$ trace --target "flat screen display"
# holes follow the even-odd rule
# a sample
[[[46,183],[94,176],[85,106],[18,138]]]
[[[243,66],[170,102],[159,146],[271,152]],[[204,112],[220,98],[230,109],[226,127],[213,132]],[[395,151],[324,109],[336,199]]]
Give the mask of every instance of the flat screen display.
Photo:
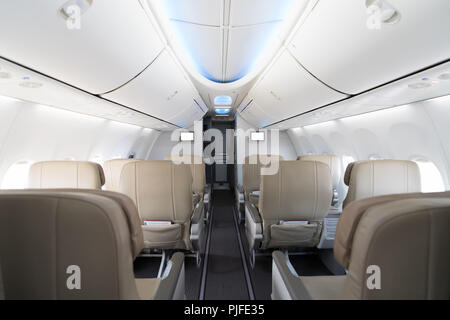
[[[263,132],[251,132],[250,140],[251,139],[253,141],[264,141],[265,139],[265,133]]]
[[[180,139],[182,141],[194,141],[194,132],[181,132]]]

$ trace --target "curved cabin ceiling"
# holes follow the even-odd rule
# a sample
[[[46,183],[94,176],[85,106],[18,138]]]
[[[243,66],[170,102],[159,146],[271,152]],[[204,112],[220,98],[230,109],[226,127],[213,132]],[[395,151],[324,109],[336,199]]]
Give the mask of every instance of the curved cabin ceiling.
[[[296,0],[251,0],[247,1],[237,0],[226,1],[222,0],[164,0],[163,5],[176,39],[184,49],[189,60],[203,76],[212,81],[220,83],[226,83],[238,80],[248,74],[261,57],[265,50],[274,40],[295,1]]]
[[[195,120],[201,120],[207,112],[218,119],[233,120],[236,110],[250,123],[257,127],[286,129],[304,123],[318,123],[324,121],[448,94],[450,43],[447,38],[450,31],[450,1],[370,0],[166,0],[63,0],[45,1],[13,0],[0,2],[0,11],[5,13],[0,21],[0,94],[151,128],[166,129],[191,126]],[[67,28],[67,19],[60,10],[74,2],[86,4],[81,16],[81,28],[74,30]],[[392,9],[393,15],[375,25],[368,23],[373,20],[367,6],[380,3]],[[225,95],[231,97],[231,104],[217,111],[216,97]]]

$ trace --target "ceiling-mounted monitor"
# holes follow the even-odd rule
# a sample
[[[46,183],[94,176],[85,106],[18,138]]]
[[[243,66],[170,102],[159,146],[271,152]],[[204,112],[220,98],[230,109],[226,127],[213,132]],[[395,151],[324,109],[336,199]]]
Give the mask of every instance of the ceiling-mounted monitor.
[[[185,142],[195,141],[194,140],[194,132],[181,132],[180,135],[180,141]]]
[[[265,132],[259,132],[259,131],[257,132],[255,131],[250,133],[250,140],[253,141],[264,141],[265,139]]]

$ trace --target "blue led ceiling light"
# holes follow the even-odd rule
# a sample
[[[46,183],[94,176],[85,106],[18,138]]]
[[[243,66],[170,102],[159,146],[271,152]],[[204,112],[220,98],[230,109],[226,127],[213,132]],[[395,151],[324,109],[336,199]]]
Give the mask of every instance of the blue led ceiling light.
[[[215,113],[219,115],[226,115],[230,113],[231,112],[231,108],[215,108]]]
[[[216,96],[214,99],[214,105],[221,106],[231,106],[232,104],[232,99],[230,96],[224,95],[219,95],[221,96]]]
[[[254,9],[250,6],[242,6],[243,10],[242,16],[258,15],[257,18],[246,21],[241,18],[235,25],[232,16],[228,25],[221,25],[205,15],[217,15],[227,13],[231,15],[231,11],[225,12],[208,11],[209,5],[206,9],[200,7],[209,2],[215,3],[222,2],[222,0],[189,1],[185,0],[162,0],[162,6],[169,21],[175,40],[179,45],[187,58],[203,77],[217,83],[228,83],[236,81],[244,77],[261,62],[265,52],[276,39],[284,22],[289,15],[290,10],[296,2],[295,0],[265,0],[261,5],[256,1],[252,1],[253,5],[267,6],[267,11]],[[215,58],[218,52],[223,51],[221,46],[228,47],[224,57]],[[222,30],[229,30],[229,35],[225,37]],[[202,13],[194,14],[186,10],[199,11]],[[240,1],[235,1],[238,8]],[[222,43],[224,38],[228,43]],[[217,7],[211,4],[211,8]]]

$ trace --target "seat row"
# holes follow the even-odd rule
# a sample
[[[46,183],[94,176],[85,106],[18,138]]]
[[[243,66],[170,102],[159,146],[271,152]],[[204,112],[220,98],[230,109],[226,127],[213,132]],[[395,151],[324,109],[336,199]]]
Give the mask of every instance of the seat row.
[[[296,161],[284,161],[278,157],[271,156],[273,161],[279,161],[279,169],[275,175],[260,175],[259,170],[264,162],[245,164],[243,168],[243,193],[245,213],[245,228],[251,256],[251,264],[254,265],[256,251],[268,249],[291,249],[315,247],[329,239],[328,247],[332,247],[340,211],[339,204],[343,201],[338,193],[341,177],[341,167],[339,157],[332,155],[310,155],[301,157]],[[344,208],[354,201],[379,195],[417,192],[421,191],[420,173],[417,164],[411,161],[395,160],[370,160],[354,162],[347,167],[344,177],[344,182],[348,187],[347,195],[343,203]]]
[[[209,203],[208,189],[204,185],[200,186],[201,172],[194,167],[203,164],[179,165],[170,160],[154,161],[124,159],[107,161],[104,166],[105,170],[98,164],[90,162],[68,161],[56,161],[38,162],[31,166],[29,174],[29,189],[20,191],[6,190],[0,191],[0,248],[5,297],[11,299],[181,299],[184,295],[184,252],[194,252],[199,258],[206,213]],[[145,249],[180,250],[170,257],[158,277],[151,279],[134,279],[133,260]],[[100,190],[104,184],[106,190]]]

